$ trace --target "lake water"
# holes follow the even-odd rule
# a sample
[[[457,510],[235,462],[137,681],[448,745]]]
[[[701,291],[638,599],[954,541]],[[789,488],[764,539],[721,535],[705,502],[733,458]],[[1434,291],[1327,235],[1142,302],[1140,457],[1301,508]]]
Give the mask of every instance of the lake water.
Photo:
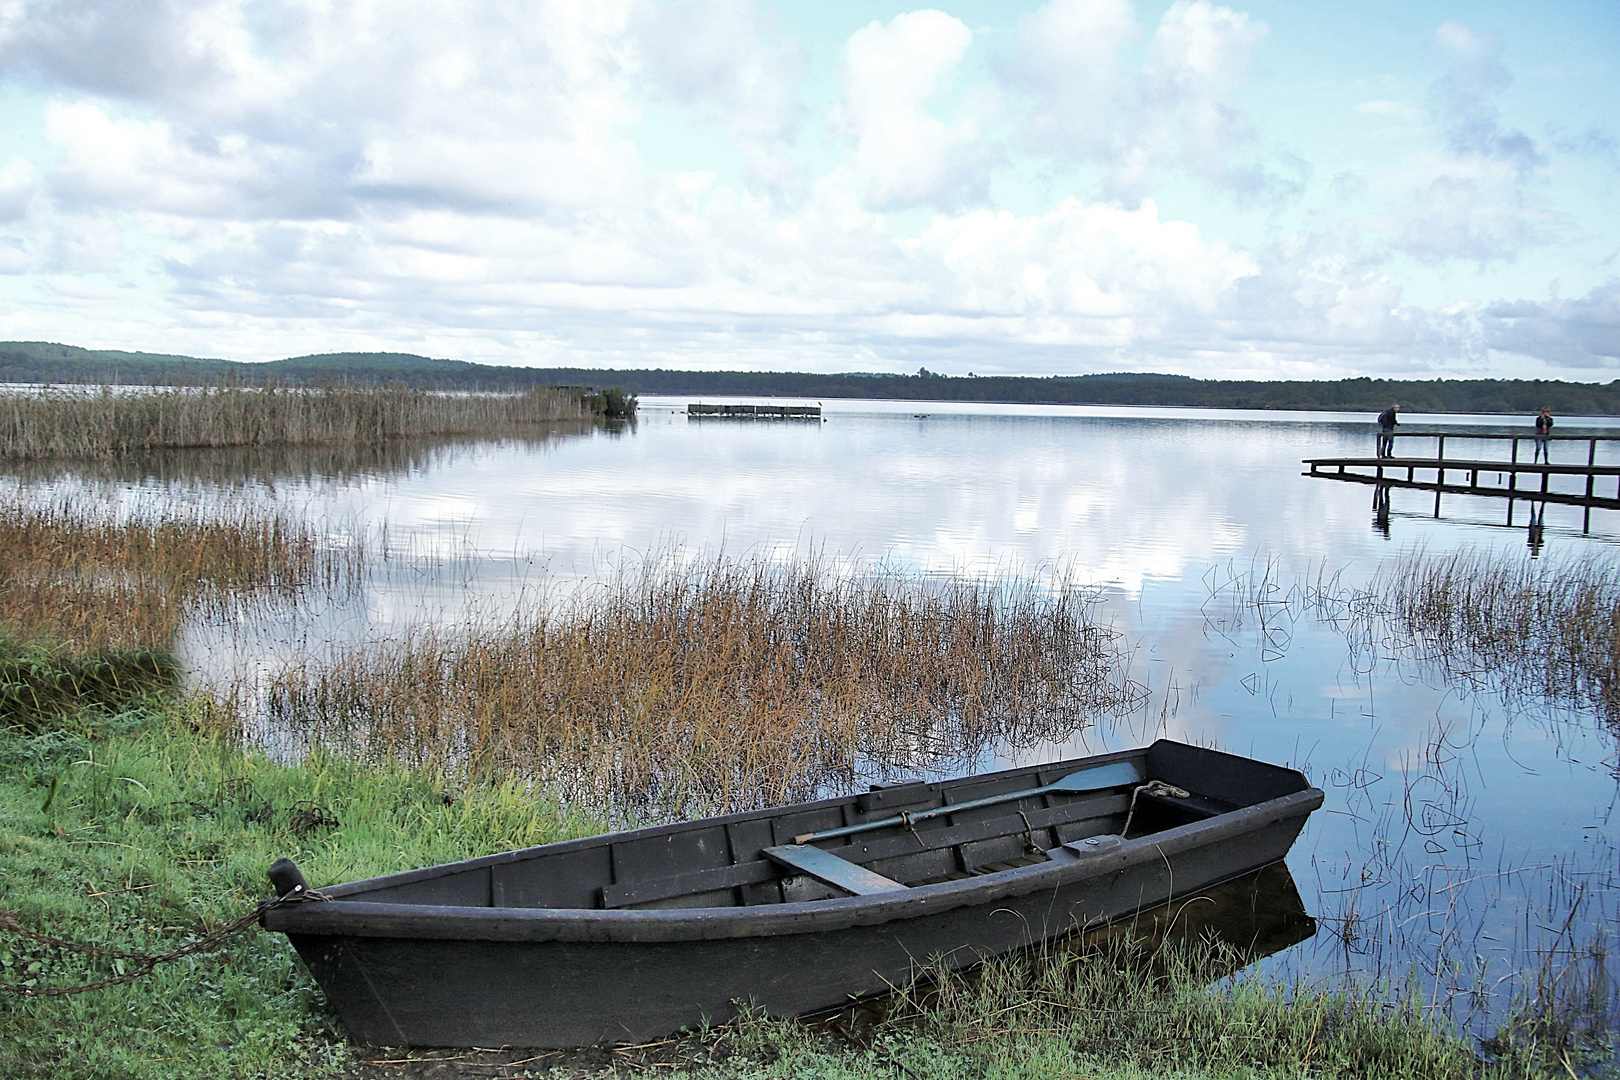
[[[605,576],[619,559],[700,553],[789,560],[810,553],[924,577],[1030,575],[1057,568],[1099,589],[1101,617],[1121,631],[1147,704],[1058,745],[994,748],[989,757],[1020,763],[1141,744],[1163,735],[1303,768],[1328,795],[1288,860],[1300,892],[1322,931],[1265,964],[1268,972],[1417,976],[1481,1025],[1500,1015],[1522,972],[1546,952],[1616,944],[1617,732],[1588,711],[1452,682],[1401,641],[1316,598],[1366,585],[1387,562],[1468,547],[1515,559],[1614,561],[1620,554],[1620,512],[1596,510],[1585,536],[1580,508],[1547,506],[1540,543],[1531,547],[1523,503],[1510,529],[1502,500],[1447,496],[1437,520],[1431,493],[1394,490],[1386,518],[1375,521],[1371,488],[1302,476],[1301,458],[1371,454],[1374,430],[1366,415],[826,401],[825,423],[688,421],[684,399],[645,398],[635,425],[539,441],[454,445],[353,459],[317,455],[273,464],[179,457],[115,476],[46,478],[36,484],[136,502],[210,500],[222,490],[291,507],[339,535],[382,537],[397,557],[376,569],[358,595],[311,600],[297,612],[192,628],[183,647],[199,672],[272,670],[282,657],[319,654],[332,643],[384,638],[421,619],[455,623],[570,583]],[[1461,439],[1499,418],[1407,418],[1405,427],[1448,431],[1447,456],[1506,456],[1506,445]],[[1616,421],[1560,419],[1561,428],[1620,434]],[[1586,443],[1555,445],[1555,459],[1585,461]],[[1599,444],[1599,461],[1620,462],[1620,443]]]

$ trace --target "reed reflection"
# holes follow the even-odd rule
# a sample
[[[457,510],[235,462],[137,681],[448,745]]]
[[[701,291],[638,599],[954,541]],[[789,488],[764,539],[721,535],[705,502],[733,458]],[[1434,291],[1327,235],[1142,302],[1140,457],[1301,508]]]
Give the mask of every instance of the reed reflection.
[[[561,441],[591,433],[603,426],[587,422],[559,423],[534,436],[509,437],[495,440],[464,437],[407,438],[375,442],[308,445],[284,445],[152,450],[115,457],[85,460],[52,458],[6,462],[5,472],[25,486],[63,482],[152,486],[236,488],[251,485],[274,486],[279,482],[323,482],[344,485],[367,480],[422,472],[444,466],[460,452],[493,446],[523,455],[546,451]],[[607,433],[618,436],[625,424],[606,425]]]

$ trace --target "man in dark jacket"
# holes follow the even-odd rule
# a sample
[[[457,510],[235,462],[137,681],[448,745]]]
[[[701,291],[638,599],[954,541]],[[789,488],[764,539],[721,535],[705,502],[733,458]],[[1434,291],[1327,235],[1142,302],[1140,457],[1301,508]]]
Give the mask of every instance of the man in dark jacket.
[[[1544,406],[1535,418],[1534,424],[1536,436],[1533,462],[1544,461],[1550,465],[1550,454],[1549,437],[1554,424],[1550,406]]]
[[[1392,405],[1377,416],[1380,431],[1377,440],[1377,457],[1392,457],[1394,442],[1393,435],[1397,422],[1397,417],[1400,407],[1397,403]]]

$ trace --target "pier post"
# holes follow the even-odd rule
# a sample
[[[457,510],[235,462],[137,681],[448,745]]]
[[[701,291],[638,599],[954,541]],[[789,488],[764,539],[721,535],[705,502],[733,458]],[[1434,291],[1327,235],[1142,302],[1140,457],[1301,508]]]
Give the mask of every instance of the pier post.
[[[1594,495],[1595,474],[1590,471],[1595,464],[1596,438],[1589,440],[1588,470],[1586,489],[1586,496],[1589,501]]]
[[[1444,484],[1445,470],[1443,465],[1444,455],[1445,435],[1437,435],[1437,462],[1440,466],[1437,470],[1435,502],[1433,517],[1439,518],[1441,511],[1441,495]]]

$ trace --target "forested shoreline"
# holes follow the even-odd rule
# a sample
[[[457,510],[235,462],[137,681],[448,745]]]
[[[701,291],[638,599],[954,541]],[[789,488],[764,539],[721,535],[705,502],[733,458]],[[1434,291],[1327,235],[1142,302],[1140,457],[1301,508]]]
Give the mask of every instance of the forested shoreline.
[[[1550,380],[1455,379],[1411,380],[1360,378],[1326,381],[1207,380],[1148,373],[1114,373],[1073,376],[947,376],[923,369],[913,375],[515,367],[486,365],[399,353],[332,353],[251,364],[174,355],[92,350],[50,343],[0,342],[0,382],[75,384],[202,384],[234,379],[258,384],[268,380],[295,385],[376,385],[394,383],[425,389],[500,390],[538,386],[617,387],[634,394],[797,397],[820,400],[841,398],[1042,404],[1115,405],[1318,411],[1378,411],[1397,401],[1407,413],[1529,414],[1548,404],[1558,415],[1620,415],[1620,381],[1585,383]]]

